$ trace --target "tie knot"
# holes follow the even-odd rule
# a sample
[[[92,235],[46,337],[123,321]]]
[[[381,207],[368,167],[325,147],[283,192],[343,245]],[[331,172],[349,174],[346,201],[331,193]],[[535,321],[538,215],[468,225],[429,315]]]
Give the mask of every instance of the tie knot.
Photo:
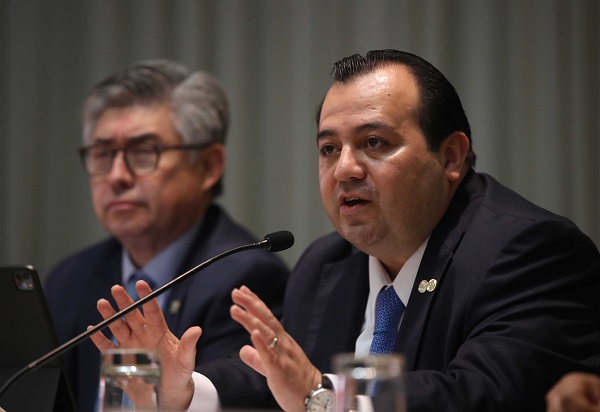
[[[376,330],[378,319],[383,328],[393,328],[397,329],[400,319],[405,307],[403,303],[396,293],[394,288],[391,286],[381,290],[378,295],[376,305]]]
[[[387,306],[389,305],[393,305],[393,307],[397,307],[404,306],[401,300],[398,296],[393,286],[385,287],[379,292],[377,300],[377,305],[383,305]]]
[[[135,288],[135,285],[138,280],[143,280],[149,285],[151,289],[154,289],[156,283],[148,275],[141,271],[136,271],[128,280],[126,286],[126,290],[131,297],[134,301],[139,299],[138,293]]]

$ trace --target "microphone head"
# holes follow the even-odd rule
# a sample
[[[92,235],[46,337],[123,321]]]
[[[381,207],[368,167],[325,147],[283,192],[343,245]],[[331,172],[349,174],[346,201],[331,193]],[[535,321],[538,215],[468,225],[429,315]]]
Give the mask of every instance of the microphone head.
[[[288,249],[294,244],[294,237],[292,233],[288,231],[278,231],[266,235],[263,240],[267,241],[266,249],[272,252],[276,252]]]

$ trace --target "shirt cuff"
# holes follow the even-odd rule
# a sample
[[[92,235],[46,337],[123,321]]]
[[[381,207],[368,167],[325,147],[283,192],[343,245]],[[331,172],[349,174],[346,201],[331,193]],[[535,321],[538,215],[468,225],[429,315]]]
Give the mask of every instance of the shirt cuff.
[[[333,389],[337,394],[338,390],[337,390],[340,384],[338,377],[338,376],[339,375],[326,373],[325,376],[328,377],[332,384],[333,388]]]
[[[218,393],[212,382],[207,377],[196,372],[192,372],[192,378],[194,385],[194,394],[190,405],[187,411],[190,412],[198,411],[209,412],[216,412],[220,411],[220,403]]]

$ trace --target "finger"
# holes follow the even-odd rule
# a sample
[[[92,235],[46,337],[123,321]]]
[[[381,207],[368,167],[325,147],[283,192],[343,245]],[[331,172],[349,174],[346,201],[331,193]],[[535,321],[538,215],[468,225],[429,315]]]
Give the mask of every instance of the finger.
[[[108,349],[115,348],[116,346],[110,339],[106,338],[104,334],[99,331],[90,335],[90,338],[97,348],[101,351],[107,350]],[[92,329],[95,326],[88,326],[87,329],[88,330]]]
[[[275,331],[262,321],[241,307],[233,304],[230,310],[230,314],[231,318],[243,326],[249,334],[257,333],[263,337],[263,339],[271,341],[277,335]]]
[[[278,336],[268,337],[268,334],[264,334],[257,330],[254,330],[250,335],[251,340],[254,346],[259,352],[259,354],[264,355],[269,355],[274,354],[273,350],[274,346],[272,343],[276,337],[277,345],[278,346],[283,344],[279,341],[282,339]]]
[[[114,337],[120,342],[128,339],[131,333],[130,327],[122,319],[118,319],[108,325]],[[107,319],[115,315],[116,313],[110,302],[105,299],[100,299],[97,303],[97,309],[103,318],[103,319]]]
[[[166,327],[166,322],[162,311],[157,299],[151,299],[146,303],[142,305],[144,311],[144,315],[146,323],[151,326],[157,326]],[[136,283],[136,289],[140,297],[143,298],[149,295],[153,291],[145,281],[141,280]]]
[[[111,293],[120,311],[130,306],[134,302],[129,295],[125,289],[120,285],[116,285],[111,288]],[[132,329],[136,330],[140,328],[145,324],[145,320],[143,314],[138,310],[134,310],[123,316]]]
[[[188,329],[183,335],[179,343],[179,349],[177,353],[177,358],[181,365],[182,365],[191,372],[194,368],[196,360],[196,346],[199,339],[202,333],[202,329],[197,326]]]
[[[274,338],[267,338],[257,330],[255,330],[250,334],[251,341],[253,345],[254,353],[249,353],[253,357],[248,360],[254,362],[250,366],[254,368],[260,373],[266,374],[268,370],[278,369],[281,368],[281,360],[288,358],[292,355],[293,345],[291,347],[283,342],[281,342],[282,337],[277,335],[276,339],[282,343],[277,343],[277,350],[272,343]]]
[[[240,350],[240,356],[244,362],[261,374],[266,375],[267,366],[276,361],[278,353],[282,353],[280,348],[277,354],[274,350],[273,341],[278,342],[286,335],[284,331],[280,332],[279,336],[273,331],[254,317],[239,307],[234,305],[231,309],[231,314],[232,318],[240,323],[250,334],[251,341],[254,347],[247,346]]]
[[[114,285],[111,289],[111,293],[116,302],[119,309],[121,310],[128,306],[134,302],[127,292],[123,286],[119,285]]]
[[[562,411],[580,411],[584,412],[588,411],[591,412],[597,410],[589,403],[588,399],[582,398],[572,397],[568,397],[559,402],[560,406],[560,409],[555,409]]]
[[[236,296],[239,300],[241,305],[254,315],[273,327],[277,326],[279,324],[278,319],[274,316],[272,312],[264,302],[253,292],[247,286],[243,286],[239,289],[233,291],[236,292]]]
[[[259,373],[265,376],[266,371],[262,363],[261,358],[256,349],[248,345],[246,345],[240,350],[239,354],[242,361]]]
[[[264,302],[246,286],[243,286],[239,289],[234,289],[232,292],[232,299],[234,303],[243,308],[250,314],[258,320],[263,323],[271,329],[277,334],[283,331],[283,328],[278,320]]]
[[[109,318],[115,314],[116,312],[109,301],[105,299],[100,299],[97,303],[97,309],[98,311],[105,320]]]
[[[238,289],[234,289],[232,296],[235,302],[246,308],[251,309],[257,312],[257,314],[270,312],[267,307],[258,296],[253,292],[246,286],[242,286]]]

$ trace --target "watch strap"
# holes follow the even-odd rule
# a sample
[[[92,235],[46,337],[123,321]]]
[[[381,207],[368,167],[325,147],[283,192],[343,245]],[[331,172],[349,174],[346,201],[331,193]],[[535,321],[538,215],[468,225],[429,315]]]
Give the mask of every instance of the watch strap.
[[[312,389],[309,394],[305,397],[304,403],[306,408],[309,405],[311,400],[315,393],[321,389],[325,389],[329,390],[333,392],[334,390],[333,384],[330,378],[328,378],[324,373],[322,376],[322,383],[318,384],[316,388]]]
[[[321,386],[326,389],[333,390],[334,390],[334,387],[332,382],[331,379],[324,374],[323,373],[322,378]]]

